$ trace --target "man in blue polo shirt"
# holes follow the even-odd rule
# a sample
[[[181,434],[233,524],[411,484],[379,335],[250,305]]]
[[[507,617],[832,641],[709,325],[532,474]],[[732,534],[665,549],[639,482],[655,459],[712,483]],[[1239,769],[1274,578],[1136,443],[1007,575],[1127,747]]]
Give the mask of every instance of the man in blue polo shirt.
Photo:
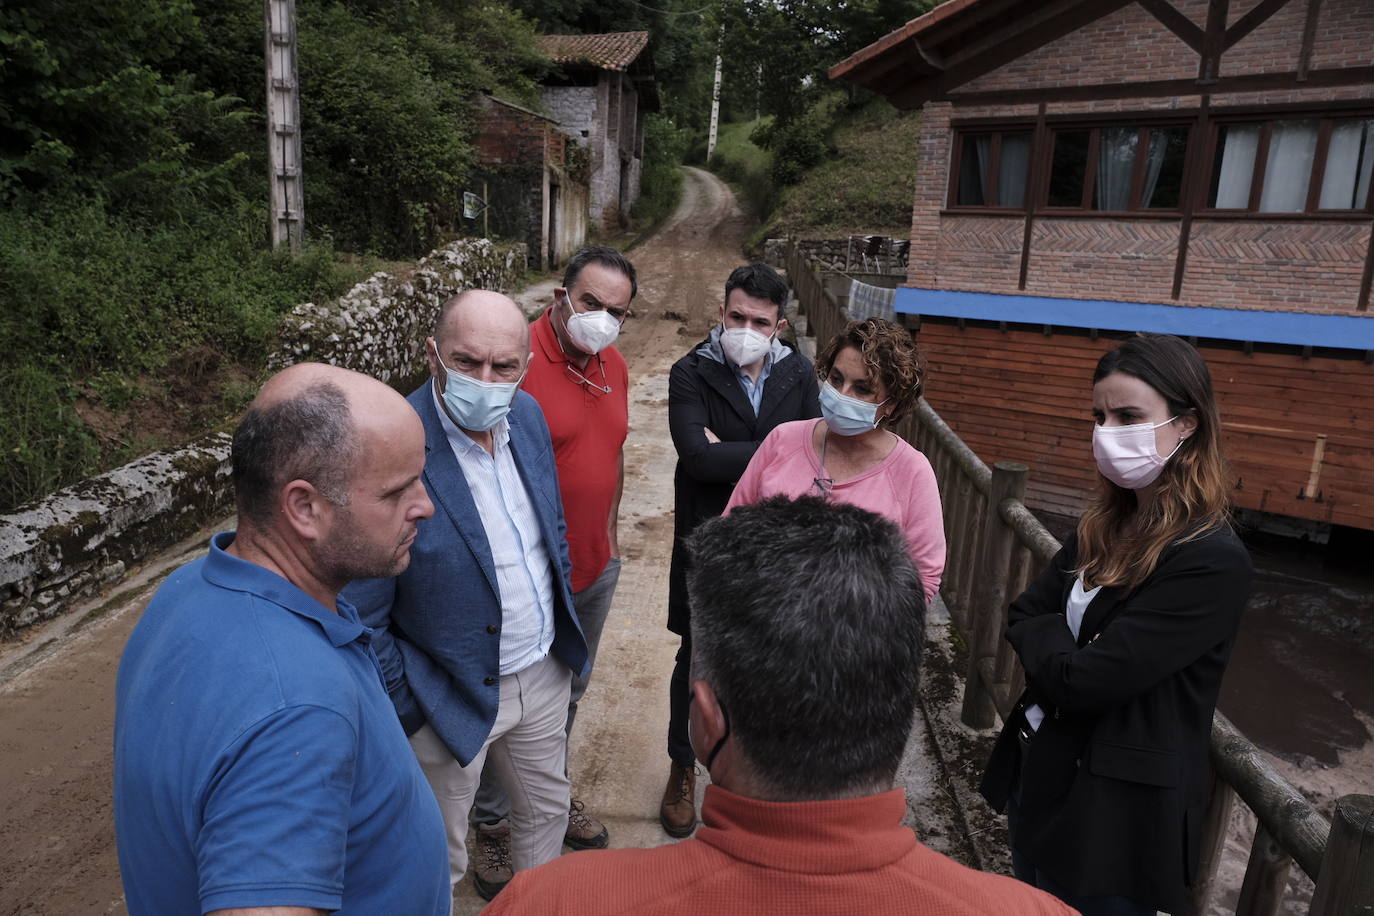
[[[251,913],[449,916],[451,904],[445,834],[438,807],[398,722],[370,642],[371,632],[336,593],[353,578],[396,575],[407,567],[418,523],[434,512],[420,478],[425,462],[421,421],[399,395],[366,375],[303,363],[268,380],[235,433],[232,450],[239,528],[213,537],[208,555],[175,571],[159,590],[126,645],[118,676],[115,734],[115,816],[119,856],[128,909],[131,914]]]

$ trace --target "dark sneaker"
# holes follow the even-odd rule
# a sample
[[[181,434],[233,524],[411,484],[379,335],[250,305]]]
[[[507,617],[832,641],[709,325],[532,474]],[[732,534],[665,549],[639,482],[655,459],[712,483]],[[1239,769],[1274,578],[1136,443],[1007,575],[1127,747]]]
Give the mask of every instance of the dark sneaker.
[[[685,767],[673,762],[660,807],[660,821],[665,831],[672,837],[681,838],[691,835],[696,825],[695,795],[696,775],[695,765]]]
[[[602,849],[608,845],[608,831],[600,821],[593,816],[585,812],[583,802],[573,799],[570,803],[568,825],[564,841],[566,845],[575,850]]]
[[[508,824],[494,826],[478,824],[474,830],[475,838],[472,860],[473,887],[483,899],[490,901],[513,879],[510,831]]]

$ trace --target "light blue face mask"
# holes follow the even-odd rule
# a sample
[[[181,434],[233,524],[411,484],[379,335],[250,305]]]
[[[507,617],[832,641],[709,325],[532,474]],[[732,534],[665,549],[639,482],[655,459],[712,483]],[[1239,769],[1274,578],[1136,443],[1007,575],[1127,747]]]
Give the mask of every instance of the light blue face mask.
[[[513,399],[523,377],[512,383],[483,382],[447,368],[439,357],[436,349],[435,356],[446,375],[446,384],[441,398],[455,423],[462,429],[477,432],[489,430],[498,424],[509,412]]]
[[[886,400],[877,404],[842,395],[826,380],[822,384],[819,394],[821,411],[829,429],[839,435],[848,436],[858,435],[873,430],[877,424],[877,410]]]

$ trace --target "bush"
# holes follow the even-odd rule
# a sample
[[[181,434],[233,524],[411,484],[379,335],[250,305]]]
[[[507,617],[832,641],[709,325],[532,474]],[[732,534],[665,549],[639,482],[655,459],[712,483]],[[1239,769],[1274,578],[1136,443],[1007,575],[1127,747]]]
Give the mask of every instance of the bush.
[[[678,128],[670,118],[653,112],[646,117],[643,167],[640,180],[641,194],[634,206],[633,215],[636,221],[649,225],[655,225],[670,216],[675,209],[680,198],[683,178],[680,166],[688,144],[686,131]]]
[[[772,155],[752,141],[751,137],[771,123],[771,119],[764,118],[759,120],[721,125],[718,132],[718,142],[708,164],[711,170],[734,186],[742,198],[746,211],[755,221],[766,220],[776,201],[777,189],[772,174]]]
[[[310,246],[299,259],[263,247],[265,217],[259,208],[243,206],[177,226],[149,225],[111,214],[100,199],[44,198],[40,205],[0,212],[0,295],[7,307],[0,311],[0,337],[8,344],[0,355],[0,381],[8,395],[0,401],[0,427],[10,430],[16,444],[0,454],[0,511],[98,470],[101,448],[73,410],[79,394],[115,402],[104,406],[119,408],[140,376],[157,374],[182,353],[205,348],[249,366],[261,366],[274,337],[280,316],[299,302],[339,295],[359,272],[338,267],[331,248]]]

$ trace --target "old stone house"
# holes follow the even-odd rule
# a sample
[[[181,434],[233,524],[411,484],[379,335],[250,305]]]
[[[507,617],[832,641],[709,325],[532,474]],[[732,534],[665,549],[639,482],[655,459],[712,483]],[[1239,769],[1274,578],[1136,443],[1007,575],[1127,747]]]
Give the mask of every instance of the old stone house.
[[[583,35],[542,35],[539,46],[558,67],[558,72],[545,80],[540,90],[542,103],[574,143],[588,151],[591,231],[610,235],[622,226],[639,195],[644,147],[644,115],[659,109],[647,31]]]
[[[585,161],[553,118],[487,95],[483,98],[477,138],[478,165],[472,184],[483,189],[487,212],[474,217],[475,227],[499,236],[526,242],[531,266],[549,270],[562,264],[586,242],[589,193]]]
[[[1369,0],[950,0],[834,66],[829,75],[880,92],[900,108],[923,110],[907,278],[895,307],[908,316],[932,362],[929,400],[984,460],[1021,460],[1032,466],[1032,504],[1073,514],[1095,485],[1087,399],[1092,367],[1114,338],[1139,329],[1177,334],[1194,340],[1211,368],[1220,400],[1237,506],[1339,527],[1374,528],[1374,317],[1369,311],[1374,258],[1374,4]]]

